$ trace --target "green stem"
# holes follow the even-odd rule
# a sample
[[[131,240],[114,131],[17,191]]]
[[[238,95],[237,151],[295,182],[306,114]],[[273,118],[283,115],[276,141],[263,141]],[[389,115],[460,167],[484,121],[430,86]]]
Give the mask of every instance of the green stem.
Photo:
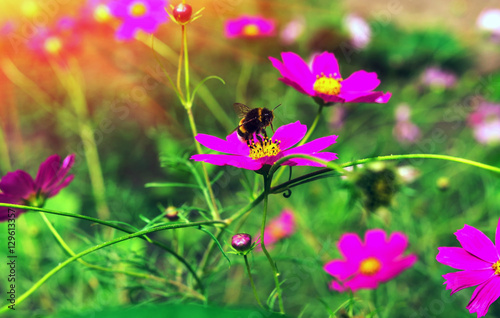
[[[245,100],[246,94],[246,89],[248,85],[249,80],[250,80],[253,63],[254,62],[248,59],[244,59],[241,72],[240,73],[237,83],[236,90],[236,100],[240,102],[244,102],[245,104],[246,98]]]
[[[253,292],[258,304],[261,308],[265,309],[261,302],[256,289],[251,271],[249,264],[247,254],[243,255],[244,258],[247,271],[250,281]]]
[[[99,219],[82,215],[40,208],[21,205],[4,203],[0,203],[0,206],[2,206],[14,208],[48,213],[57,215],[70,217],[89,221],[113,228],[126,233],[132,234],[137,232],[120,227],[116,225],[112,222],[107,221],[103,221]],[[188,262],[181,256],[176,253],[176,252],[166,245],[158,241],[152,240],[145,235],[141,238],[152,244],[153,244],[163,249],[169,253],[173,256],[180,262],[184,265],[193,276],[199,285],[200,289],[204,294],[204,286],[196,272]]]
[[[187,291],[196,298],[204,301],[205,297],[196,291],[189,288],[183,284],[179,282],[168,280],[154,275],[142,273],[138,273],[125,270],[114,269],[91,264],[80,258],[76,260],[83,265],[89,268],[101,271],[109,272],[120,273],[130,276],[147,279],[152,279],[164,283],[166,283],[177,286],[181,290]],[[40,213],[40,215],[51,232],[57,241],[66,252],[71,256],[75,256],[76,254],[67,244],[57,231],[44,213]]]
[[[88,107],[83,88],[83,84],[80,79],[81,75],[77,78],[68,71],[63,69],[56,63],[52,63],[52,66],[61,83],[66,90],[73,106],[77,117],[79,134],[83,145],[84,153],[88,169],[93,193],[96,203],[98,217],[102,219],[108,219],[110,216],[110,212],[106,202],[105,185],[94,133],[88,111]],[[72,70],[79,70],[77,63],[74,59],[70,64]]]
[[[190,95],[190,87],[189,66],[189,57],[188,53],[187,36],[187,29],[186,31],[187,26],[186,25],[182,25],[182,46],[184,53],[184,71],[186,95],[186,102],[189,108],[191,108],[192,104],[191,98]]]
[[[276,292],[278,296],[279,305],[281,314],[285,314],[283,303],[282,296],[281,288],[279,280],[279,275],[280,275],[275,263],[266,248],[264,240],[264,236],[266,223],[268,204],[268,196],[272,179],[272,174],[264,175],[264,203],[262,220],[261,231],[261,247],[268,260],[273,271],[273,275],[275,283],[276,288]]]
[[[467,159],[445,155],[427,154],[406,154],[402,155],[397,155],[381,156],[370,158],[361,159],[336,165],[336,168],[330,167],[313,172],[293,179],[278,185],[272,188],[270,192],[274,194],[282,192],[288,189],[307,182],[315,180],[323,175],[336,171],[343,175],[344,171],[341,169],[343,168],[371,162],[380,161],[400,160],[409,159],[434,159],[443,160],[461,163],[497,173],[500,173],[500,168]],[[311,157],[310,157],[311,160],[321,162]],[[287,156],[288,160],[289,159],[295,156]],[[283,163],[283,160],[279,161]],[[338,169],[340,166],[341,170]]]
[[[201,225],[211,225],[225,223],[222,221],[202,221],[200,222],[195,222],[183,224],[168,224],[144,230],[117,238],[95,246],[79,253],[69,258],[51,270],[38,281],[27,291],[18,298],[16,300],[16,306],[21,303],[35,291],[46,281],[60,270],[62,269],[72,262],[86,255],[108,246],[109,246],[137,237],[143,236],[147,234],[170,229],[200,226]],[[0,309],[0,313],[10,310],[8,307],[10,305],[6,305]]]

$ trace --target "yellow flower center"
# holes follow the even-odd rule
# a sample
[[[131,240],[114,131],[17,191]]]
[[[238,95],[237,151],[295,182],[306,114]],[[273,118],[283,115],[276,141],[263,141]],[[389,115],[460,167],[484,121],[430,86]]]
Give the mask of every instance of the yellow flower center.
[[[61,40],[57,37],[56,36],[52,36],[52,37],[47,38],[44,43],[44,48],[46,52],[54,55],[58,53],[59,53],[62,48],[62,44]]]
[[[262,141],[262,143],[259,142],[255,143],[251,143],[250,148],[250,157],[255,160],[258,159],[265,157],[271,157],[276,155],[280,153],[280,141],[272,141],[274,140],[267,138],[269,137],[265,137]]]
[[[492,267],[495,271],[496,276],[497,275],[500,275],[500,260],[498,261],[492,265]]]
[[[242,33],[247,36],[257,36],[260,32],[259,27],[255,24],[249,24],[244,26]]]
[[[330,73],[328,77],[323,73],[320,74],[322,75],[317,75],[317,78],[314,84],[313,88],[315,92],[328,95],[337,95],[340,93],[342,78],[334,78]],[[334,76],[338,75],[335,72]]]
[[[370,276],[374,275],[379,272],[381,268],[381,264],[379,260],[377,258],[373,257],[369,257],[361,262],[359,269],[360,272],[365,275]]]
[[[147,11],[147,9],[143,2],[135,2],[137,3],[133,3],[130,7],[130,14],[134,17],[140,17],[145,15]]]
[[[111,16],[110,12],[109,7],[103,4],[100,4],[95,8],[94,13],[94,18],[97,22],[102,23],[107,21],[110,20]]]

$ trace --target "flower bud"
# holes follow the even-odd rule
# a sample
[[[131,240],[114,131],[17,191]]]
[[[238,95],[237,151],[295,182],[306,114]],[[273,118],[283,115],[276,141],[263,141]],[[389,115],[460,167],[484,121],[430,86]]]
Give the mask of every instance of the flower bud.
[[[187,22],[191,19],[192,13],[192,8],[190,5],[181,3],[176,6],[173,10],[173,15],[175,19],[177,22],[182,24]]]
[[[440,177],[436,182],[437,186],[439,190],[444,191],[448,190],[449,186],[450,186],[450,182],[449,178],[445,177]]]
[[[171,206],[169,206],[169,207],[165,209],[165,216],[168,220],[173,221],[177,221],[179,218],[178,211],[175,207]]]
[[[244,252],[248,250],[252,247],[252,239],[251,235],[245,233],[241,233],[233,236],[231,242],[232,247],[236,250],[240,252]]]

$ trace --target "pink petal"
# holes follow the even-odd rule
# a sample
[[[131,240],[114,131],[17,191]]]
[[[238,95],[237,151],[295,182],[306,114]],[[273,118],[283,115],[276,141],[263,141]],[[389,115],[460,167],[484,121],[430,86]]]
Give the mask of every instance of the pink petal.
[[[496,276],[492,268],[487,270],[477,270],[453,272],[443,275],[443,278],[445,278],[446,289],[450,289],[452,294],[460,290],[481,284],[493,276]]]
[[[386,254],[388,257],[392,257],[393,258],[404,253],[408,245],[408,240],[407,236],[400,232],[393,232],[389,238],[388,246],[388,250]]]
[[[42,163],[41,163],[35,180],[35,184],[37,189],[44,189],[52,183],[56,176],[61,166],[61,159],[59,155],[55,154],[50,156]]]
[[[497,224],[495,240],[495,243],[497,250],[500,256],[500,217],[499,220]]]
[[[57,195],[60,191],[61,190],[66,187],[73,181],[74,177],[74,175],[69,175],[66,179],[58,185],[54,187],[47,193],[46,194],[47,198],[53,197],[53,196]]]
[[[351,92],[362,92],[371,91],[377,87],[380,83],[380,81],[377,77],[377,74],[374,72],[367,72],[363,70],[352,73],[348,78],[341,82],[342,91]]]
[[[358,235],[354,233],[347,233],[342,235],[337,245],[340,251],[344,258],[348,259],[351,261],[359,261],[365,257],[364,252],[363,243]]]
[[[284,165],[295,166],[308,166],[321,167],[325,167],[325,165],[308,159],[300,158],[293,158],[283,163]],[[335,153],[325,152],[321,152],[323,153],[308,154],[316,158],[326,161],[330,161],[338,159],[337,155]],[[289,155],[288,151],[287,151],[283,153],[284,156]]]
[[[298,55],[292,52],[283,52],[281,55],[283,63],[292,76],[294,81],[307,91],[310,92],[316,79],[309,68],[305,61]]]
[[[300,121],[296,121],[296,122],[285,125],[278,128],[275,132],[272,138],[273,140],[277,140],[281,142],[280,147],[282,151],[291,147],[300,141],[305,135],[307,131],[307,126],[300,123]]]
[[[220,166],[229,165],[234,166],[240,168],[251,170],[256,170],[261,169],[262,165],[259,161],[251,159],[252,158],[242,156],[232,155],[207,154],[196,154],[198,155],[193,155],[190,159],[198,161],[201,161]]]
[[[23,202],[18,198],[10,196],[0,193],[0,201],[1,203],[14,204],[23,204]],[[13,209],[6,207],[0,206],[0,222],[3,222],[9,219],[9,209]],[[24,210],[18,209],[17,208],[13,210],[17,211],[15,215],[17,219],[21,212],[24,212]]]
[[[306,143],[304,145],[300,146],[287,150],[287,154],[298,154],[296,153],[305,154],[310,154],[318,152],[325,149],[335,143],[338,137],[339,136],[337,136],[333,135],[329,136],[322,137]]]
[[[285,84],[292,87],[301,93],[307,95],[314,96],[314,94],[310,94],[303,89],[300,85],[287,78],[283,77],[278,79],[279,80]]]
[[[206,147],[210,149],[224,153],[238,155],[249,155],[249,149],[247,145],[243,142],[239,140],[237,136],[237,131],[228,136],[226,141],[217,137],[205,134],[200,134],[196,135],[195,139],[201,144]]]
[[[384,94],[383,92],[379,91],[372,92],[368,91],[362,92],[355,92],[345,91],[341,90],[340,94],[337,97],[342,98],[348,103],[385,103],[389,100],[391,95],[390,93]]]
[[[5,194],[17,198],[22,199],[20,198],[27,199],[31,194],[36,193],[35,184],[31,176],[27,172],[20,170],[15,171],[7,173],[0,181],[0,190]]]
[[[117,29],[116,34],[116,39],[120,41],[124,41],[133,39],[138,31],[139,29],[136,24],[130,23],[126,21]]]
[[[334,289],[341,292],[349,290],[355,292],[360,289],[374,289],[378,287],[378,281],[372,276],[367,276],[359,274],[360,275],[355,275],[352,279],[348,279],[342,282],[343,286],[335,281],[331,282],[330,288]]]
[[[477,287],[474,292],[469,303],[466,308],[469,309],[469,313],[478,313],[478,318],[486,315],[488,311],[490,305],[499,298],[500,294],[500,277],[495,275],[482,284]]]
[[[386,263],[383,262],[381,271],[375,275],[378,280],[382,282],[389,280],[395,277],[405,270],[413,266],[413,265],[417,260],[417,256],[412,254],[407,256],[400,259],[396,261],[392,260],[390,262]]]
[[[340,73],[337,59],[336,59],[334,53],[324,52],[315,56],[313,60],[312,67],[312,73],[315,75],[321,75],[322,72],[324,75],[329,76],[330,74],[335,78],[341,78]]]
[[[340,280],[344,280],[349,277],[356,273],[358,269],[358,266],[352,266],[352,263],[342,260],[333,260],[324,265],[324,269],[327,273],[333,276],[338,278]]]
[[[476,270],[487,269],[491,268],[492,264],[476,257],[471,254],[462,248],[456,247],[438,247],[439,252],[437,256],[436,255],[436,260],[441,263],[456,269],[467,270]]]
[[[491,241],[485,234],[473,227],[465,224],[463,228],[454,233],[462,246],[466,251],[483,260],[492,263],[494,263],[499,260],[499,256],[496,248]]]

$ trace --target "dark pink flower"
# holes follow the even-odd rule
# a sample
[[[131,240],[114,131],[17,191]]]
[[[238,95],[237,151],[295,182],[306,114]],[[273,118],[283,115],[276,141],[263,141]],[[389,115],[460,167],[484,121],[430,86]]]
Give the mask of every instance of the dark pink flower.
[[[477,313],[478,317],[485,316],[490,306],[500,295],[500,218],[496,229],[495,244],[483,233],[472,226],[466,225],[461,229],[454,233],[462,247],[438,247],[439,252],[436,258],[438,262],[462,271],[454,272],[443,275],[445,279],[446,289],[451,289],[451,294],[468,287],[478,286],[474,291],[470,301],[466,307],[470,313]]]
[[[387,239],[386,233],[380,229],[368,230],[365,234],[365,242],[355,233],[345,233],[340,239],[337,245],[344,259],[331,261],[324,266],[324,270],[337,279],[330,284],[330,288],[342,292],[349,290],[356,291],[360,289],[374,289],[378,287],[378,284],[390,280],[413,265],[417,261],[417,257],[412,254],[403,256],[408,244],[407,237],[402,233],[398,232],[394,233]]]
[[[236,131],[226,137],[226,140],[221,139],[214,136],[203,134],[198,134],[195,139],[204,146],[213,150],[225,153],[226,154],[197,154],[190,158],[197,161],[202,161],[216,165],[229,165],[250,170],[258,170],[267,165],[272,165],[277,161],[285,156],[295,154],[303,154],[310,155],[322,160],[329,161],[337,159],[336,153],[320,152],[336,142],[337,136],[333,135],[320,138],[309,142],[301,146],[291,148],[301,140],[305,135],[307,130],[306,126],[297,121],[297,122],[282,126],[276,130],[272,138],[263,138],[262,145],[256,137],[250,147],[244,141],[240,140]],[[323,167],[324,165],[310,160],[299,158],[293,158],[283,163],[284,165],[297,166],[310,166]]]
[[[245,15],[235,19],[227,20],[225,24],[225,36],[228,38],[250,38],[269,37],[275,35],[275,24],[274,20],[270,19],[266,19],[260,16],[249,16]]]
[[[40,166],[35,180],[26,172],[22,170],[7,173],[0,181],[0,202],[5,203],[18,204],[42,207],[46,199],[56,195],[73,180],[74,175],[68,175],[69,171],[74,163],[75,155],[73,154],[66,157],[62,163],[59,155],[53,155],[47,158]],[[5,221],[8,217],[8,208],[4,207],[0,207],[0,221]]]
[[[431,87],[444,88],[450,88],[456,85],[457,80],[457,76],[453,73],[442,69],[437,67],[428,67],[423,73],[421,79],[424,84]]]
[[[296,226],[295,217],[292,211],[288,209],[284,209],[277,217],[272,219],[266,227],[264,233],[264,242],[266,247],[270,247],[277,242],[285,238],[290,237],[294,232],[295,234]],[[260,245],[257,245],[256,250],[261,250]]]
[[[380,83],[376,73],[363,71],[363,70],[355,72],[345,79],[343,79],[340,73],[338,63],[333,53],[325,52],[314,56],[311,68],[308,66],[301,57],[292,52],[281,52],[282,62],[272,57],[269,57],[274,67],[278,69],[283,77],[279,80],[304,94],[321,99],[326,103],[385,103],[391,98],[391,93],[385,93],[378,91],[373,91]]]
[[[65,58],[66,56],[76,54],[81,47],[81,36],[77,30],[77,23],[75,19],[68,17],[63,17],[58,20],[54,26],[49,28],[39,28],[34,36],[28,41],[28,47],[33,51],[41,58]]]
[[[139,30],[141,30],[147,33],[154,33],[162,23],[167,21],[168,17],[165,11],[167,4],[167,0],[123,0],[119,1],[110,1],[108,4],[111,14],[121,20],[122,24],[118,29],[116,33],[116,38],[119,40],[128,40],[133,39]]]
[[[393,130],[393,135],[400,143],[405,144],[411,144],[416,142],[420,139],[421,135],[420,129],[410,120],[410,109],[408,105],[404,104],[397,107],[395,116],[396,118],[396,124]]]
[[[500,104],[495,104],[486,102],[482,102],[476,109],[476,110],[469,115],[468,122],[473,130],[475,139],[480,143],[485,144],[498,144],[500,141]]]

